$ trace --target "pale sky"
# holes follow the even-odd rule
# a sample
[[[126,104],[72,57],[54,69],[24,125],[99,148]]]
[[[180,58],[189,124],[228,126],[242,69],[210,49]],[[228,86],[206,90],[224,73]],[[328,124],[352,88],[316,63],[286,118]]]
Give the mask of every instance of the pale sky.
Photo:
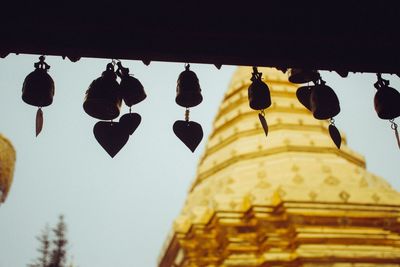
[[[188,188],[195,175],[197,163],[204,148],[215,115],[235,68],[231,66],[224,66],[219,71],[212,65],[191,64],[191,68],[199,77],[204,99],[202,104],[191,109],[191,119],[202,124],[205,136],[193,155],[175,136],[172,130],[173,121],[184,119],[184,109],[175,103],[176,79],[184,67],[184,63],[170,63],[152,62],[149,67],[138,61],[122,61],[143,84],[148,98],[132,108],[142,116],[142,122],[125,147],[112,159],[95,140],[92,129],[97,120],[87,115],[82,108],[84,94],[92,80],[100,76],[109,60],[89,59],[83,58],[75,64],[57,57],[47,57],[46,62],[51,65],[50,74],[56,82],[56,92],[53,104],[44,108],[44,128],[39,137],[35,137],[35,115],[37,109],[24,103],[21,98],[22,83],[26,75],[34,69],[33,64],[38,61],[38,56],[24,55],[10,55],[4,59],[0,59],[0,132],[12,140],[17,152],[17,159],[13,185],[7,201],[0,208],[0,267],[16,267],[25,266],[37,257],[38,243],[35,238],[47,223],[54,226],[59,214],[64,214],[68,229],[68,253],[79,267],[95,266],[100,267],[156,266],[161,247],[186,197]],[[342,111],[335,119],[336,126],[346,134],[349,146],[366,157],[367,169],[383,177],[400,191],[400,182],[397,165],[400,158],[399,149],[389,122],[380,120],[374,111],[373,104],[375,74],[352,74],[344,79],[333,73],[322,72],[322,76],[338,95]],[[400,89],[400,77],[385,75],[396,89]],[[125,114],[128,110],[125,106],[120,114]]]

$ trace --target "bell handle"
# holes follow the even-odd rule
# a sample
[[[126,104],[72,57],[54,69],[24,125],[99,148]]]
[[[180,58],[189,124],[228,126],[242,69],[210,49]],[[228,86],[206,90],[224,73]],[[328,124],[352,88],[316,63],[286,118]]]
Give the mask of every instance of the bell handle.
[[[114,71],[114,65],[112,63],[108,63],[106,67],[106,70],[109,71]]]
[[[374,87],[378,90],[381,88],[389,85],[389,80],[384,79],[383,80],[382,75],[381,73],[377,73],[377,77],[378,79],[376,83],[374,83]]]
[[[263,74],[259,72],[257,67],[255,66],[253,66],[253,71],[251,81],[257,80],[261,80],[262,75]]]
[[[128,76],[129,74],[129,68],[127,68],[123,67],[121,62],[119,60],[117,63],[118,68],[116,72],[117,75],[121,78],[125,76]]]
[[[322,78],[320,75],[319,78],[316,80],[311,81],[315,84],[313,85],[325,85],[326,83]]]
[[[50,65],[48,65],[45,61],[45,56],[40,56],[39,58],[39,62],[34,63],[34,67],[37,69],[42,69],[46,70],[46,71],[50,69]]]

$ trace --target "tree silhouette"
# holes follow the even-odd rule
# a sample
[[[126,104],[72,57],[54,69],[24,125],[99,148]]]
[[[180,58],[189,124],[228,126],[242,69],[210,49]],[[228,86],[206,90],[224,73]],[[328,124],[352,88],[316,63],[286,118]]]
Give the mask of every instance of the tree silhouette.
[[[40,254],[39,256],[33,264],[29,264],[28,267],[66,267],[67,265],[66,261],[67,257],[67,246],[66,248],[68,242],[66,236],[67,227],[63,215],[59,215],[59,220],[56,226],[52,230],[54,237],[50,242],[50,232],[48,224],[42,232],[41,235],[36,238],[40,242],[40,246],[37,250]]]
[[[59,221],[57,225],[53,230],[53,232],[55,236],[55,240],[53,240],[53,248],[51,254],[49,267],[65,267],[66,263],[66,247],[68,240],[67,242],[66,235],[66,224],[65,224],[63,215],[59,215]]]
[[[50,230],[48,225],[46,225],[44,229],[42,231],[41,235],[36,237],[36,238],[40,243],[40,247],[36,250],[41,254],[38,258],[35,263],[27,265],[30,267],[48,267],[49,261],[50,251],[50,242],[49,238]]]

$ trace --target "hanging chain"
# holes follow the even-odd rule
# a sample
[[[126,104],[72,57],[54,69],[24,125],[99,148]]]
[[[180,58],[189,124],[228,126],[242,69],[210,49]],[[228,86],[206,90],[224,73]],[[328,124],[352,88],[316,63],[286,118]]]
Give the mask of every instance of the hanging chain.
[[[335,122],[334,118],[330,118],[329,121],[330,125],[335,126]]]
[[[264,109],[260,110],[260,113],[259,114],[264,117],[265,117],[265,110]]]
[[[116,63],[120,63],[122,62],[118,59],[112,59],[111,62],[114,67],[116,67],[114,66],[118,64]]]
[[[397,131],[398,126],[394,121],[394,119],[390,119],[389,121],[391,122],[391,128],[395,131],[395,135],[397,140],[397,143],[400,150],[400,139],[399,135],[398,130]]]
[[[185,121],[188,122],[189,122],[189,114],[190,112],[188,108],[186,108],[185,113]]]

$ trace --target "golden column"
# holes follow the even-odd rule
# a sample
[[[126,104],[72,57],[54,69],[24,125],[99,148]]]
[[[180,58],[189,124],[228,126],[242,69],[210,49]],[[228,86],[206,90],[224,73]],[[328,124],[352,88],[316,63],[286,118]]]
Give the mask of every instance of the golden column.
[[[310,112],[299,103],[295,94],[297,86],[288,82],[288,77],[279,71],[267,68],[259,68],[270,89],[273,103],[266,113],[270,133],[267,139],[258,120],[257,113],[248,107],[247,89],[250,84],[251,67],[239,67],[234,76],[214,122],[214,128],[198,167],[197,174],[181,213],[175,221],[170,237],[166,241],[159,262],[159,267],[231,266],[400,266],[400,194],[381,178],[367,171],[363,157],[348,148],[344,137],[340,151],[335,147],[329,135],[327,122],[315,120]]]
[[[11,186],[13,179],[14,168],[16,159],[16,153],[14,148],[12,144],[8,139],[1,135],[0,136],[0,204],[5,201]]]

